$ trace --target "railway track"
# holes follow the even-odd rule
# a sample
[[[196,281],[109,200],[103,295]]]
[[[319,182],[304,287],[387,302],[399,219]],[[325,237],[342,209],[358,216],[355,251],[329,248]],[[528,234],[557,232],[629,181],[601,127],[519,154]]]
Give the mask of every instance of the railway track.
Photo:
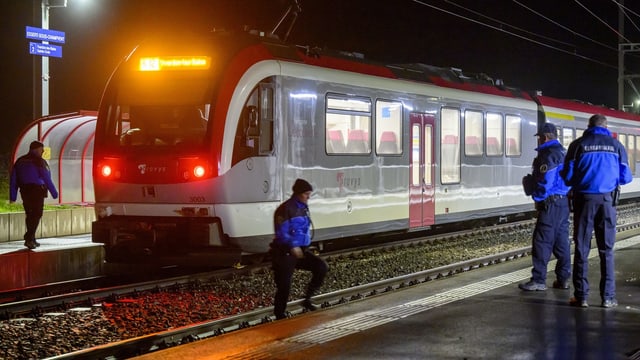
[[[229,332],[243,328],[272,321],[272,308],[268,306],[217,319],[142,336],[73,352],[53,357],[53,359],[67,359],[124,358]],[[10,318],[22,315],[40,315],[46,311],[67,309],[111,302],[145,292],[158,292],[195,283],[208,281],[213,277],[236,277],[240,274],[251,274],[265,271],[266,263],[237,270],[229,270],[189,275],[158,281],[150,281],[136,284],[89,291],[79,291],[75,293],[0,305],[0,312]],[[313,298],[324,308],[359,300],[395,290],[490,265],[519,259],[528,255],[530,247],[526,246],[490,255],[470,259],[367,283],[327,292]],[[496,237],[505,232],[524,232],[529,238],[532,222],[528,221],[523,223],[502,225],[474,231],[470,233],[463,232],[383,245],[372,248],[352,250],[347,252],[327,254],[327,258],[334,258],[339,262],[351,258],[357,258],[388,251],[412,249],[427,244],[451,243],[455,241],[473,241],[474,236]],[[621,223],[618,228],[618,235],[620,239],[636,235],[640,233],[638,220],[633,206],[619,209]],[[288,308],[292,316],[303,312],[300,300],[289,303]]]
[[[141,337],[126,340],[121,342],[79,351],[56,357],[51,359],[86,359],[107,358],[120,359],[143,354],[191,342],[274,321],[271,307],[256,310],[225,318],[196,324],[178,329],[151,334]],[[445,278],[464,272],[510,261],[521,259],[528,256],[530,252],[530,247],[525,247],[501,253],[426,270],[327,293],[314,297],[314,301],[321,303],[322,309],[364,299],[422,283]],[[640,224],[634,223],[619,227],[618,240],[625,239],[640,234]],[[306,312],[302,305],[302,299],[288,303],[288,307],[291,317]]]
[[[257,264],[248,265],[241,268],[229,268],[218,270],[170,277],[166,278],[112,286],[104,285],[111,281],[103,277],[97,277],[73,281],[17,291],[4,294],[5,302],[0,305],[0,318],[5,320],[25,316],[38,316],[47,311],[59,311],[81,306],[90,306],[107,301],[114,301],[137,293],[161,291],[163,289],[179,287],[194,283],[201,283],[216,279],[227,279],[235,277],[240,277],[270,270],[271,263],[267,262]],[[345,259],[359,258],[365,256],[375,256],[381,252],[424,246],[462,241],[466,238],[473,242],[474,237],[480,236],[484,237],[505,232],[522,230],[521,231],[529,232],[534,221],[529,220],[520,222],[498,225],[483,229],[470,231],[462,231],[441,235],[402,240],[359,248],[323,253],[323,258],[329,261],[334,260],[339,262]]]

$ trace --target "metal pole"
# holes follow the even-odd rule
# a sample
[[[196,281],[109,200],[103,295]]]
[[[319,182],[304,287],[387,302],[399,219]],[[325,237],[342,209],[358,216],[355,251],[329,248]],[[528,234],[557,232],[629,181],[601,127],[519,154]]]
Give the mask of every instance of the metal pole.
[[[624,90],[625,86],[624,84],[625,78],[624,59],[625,53],[623,44],[624,40],[624,15],[622,6],[624,5],[624,0],[619,0],[619,12],[618,17],[619,27],[618,31],[620,35],[618,39],[619,43],[618,48],[618,109],[624,112]]]
[[[42,56],[42,71],[41,75],[42,79],[42,100],[41,115],[44,116],[49,115],[49,56]],[[41,0],[42,14],[42,29],[49,29],[49,9],[48,0]],[[43,44],[48,44],[48,41],[43,41]]]

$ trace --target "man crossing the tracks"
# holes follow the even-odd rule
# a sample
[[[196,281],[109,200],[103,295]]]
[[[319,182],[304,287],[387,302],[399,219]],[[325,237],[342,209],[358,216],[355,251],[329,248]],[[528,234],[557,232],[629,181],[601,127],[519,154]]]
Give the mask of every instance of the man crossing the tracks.
[[[277,319],[282,319],[286,317],[286,307],[290,291],[293,272],[297,268],[312,272],[312,277],[307,287],[305,299],[302,304],[305,309],[312,311],[317,307],[311,303],[311,297],[321,286],[328,270],[328,266],[325,261],[308,250],[311,240],[311,221],[307,204],[313,190],[312,185],[302,179],[297,179],[292,187],[293,195],[276,209],[274,217],[275,238],[271,245],[271,251],[275,284],[277,288],[274,301],[274,313]]]

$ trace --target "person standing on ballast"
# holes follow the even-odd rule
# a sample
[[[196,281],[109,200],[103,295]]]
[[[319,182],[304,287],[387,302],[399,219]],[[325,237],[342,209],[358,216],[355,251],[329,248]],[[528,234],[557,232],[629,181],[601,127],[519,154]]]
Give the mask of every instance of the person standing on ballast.
[[[316,305],[312,304],[311,297],[321,287],[328,270],[328,266],[325,261],[311,252],[308,248],[311,243],[311,219],[309,213],[308,202],[313,190],[312,186],[306,180],[297,179],[292,188],[293,192],[292,196],[278,207],[274,214],[274,223],[275,237],[271,245],[272,265],[276,287],[276,292],[274,302],[274,314],[277,320],[286,318],[286,307],[290,292],[292,277],[295,269],[303,269],[311,272],[312,276],[307,288],[305,298],[302,304],[305,309],[312,311],[317,309]]]

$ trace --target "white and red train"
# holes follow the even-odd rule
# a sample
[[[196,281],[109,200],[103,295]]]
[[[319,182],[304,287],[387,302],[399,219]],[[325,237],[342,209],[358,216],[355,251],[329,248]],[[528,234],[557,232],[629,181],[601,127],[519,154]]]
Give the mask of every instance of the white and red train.
[[[532,200],[523,193],[520,179],[530,171],[535,152],[537,128],[546,121],[556,123],[565,147],[585,129],[587,119],[596,112],[608,116],[610,129],[628,149],[630,163],[635,177],[640,135],[640,117],[629,113],[532,94],[498,84],[485,77],[470,77],[459,71],[420,64],[402,65],[377,64],[349,54],[310,49],[247,33],[213,33],[199,39],[175,38],[141,44],[115,70],[104,92],[97,119],[93,162],[96,220],[93,226],[93,242],[104,243],[108,261],[133,261],[148,257],[265,253],[273,235],[273,213],[278,204],[289,196],[295,178],[306,178],[315,188],[310,204],[314,228],[314,242],[321,248],[325,241],[389,232],[421,230],[440,225],[489,218],[505,220],[533,210]],[[640,196],[640,185],[635,181],[623,189],[625,197]]]

